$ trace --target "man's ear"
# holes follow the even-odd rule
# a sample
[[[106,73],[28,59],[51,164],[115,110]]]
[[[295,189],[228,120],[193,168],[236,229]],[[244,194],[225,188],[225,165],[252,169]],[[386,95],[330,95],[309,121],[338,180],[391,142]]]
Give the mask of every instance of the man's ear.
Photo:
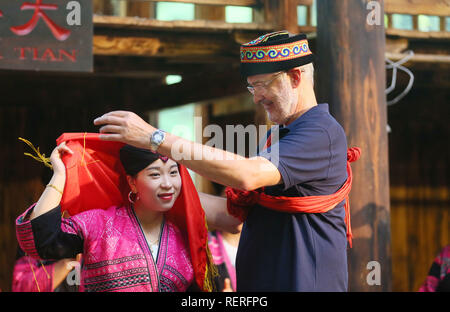
[[[127,181],[129,185],[132,192],[135,193],[137,192],[136,187],[136,179],[133,177],[129,175],[125,176],[127,177]]]
[[[293,68],[295,69],[292,69],[287,72],[291,80],[292,86],[294,88],[298,88],[301,82],[302,77],[301,72],[302,71],[298,68]]]

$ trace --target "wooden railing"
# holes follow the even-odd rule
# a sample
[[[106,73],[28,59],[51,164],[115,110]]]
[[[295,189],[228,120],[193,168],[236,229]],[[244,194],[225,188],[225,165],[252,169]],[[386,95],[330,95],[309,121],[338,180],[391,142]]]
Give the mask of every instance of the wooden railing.
[[[313,17],[315,13],[315,0],[168,0],[164,1],[148,0],[93,0],[96,16],[94,20],[96,25],[113,24],[121,24],[154,27],[185,27],[197,29],[251,29],[264,31],[271,30],[287,29],[292,32],[315,32],[315,21]],[[384,0],[386,34],[410,37],[425,37],[450,38],[450,32],[447,28],[447,20],[450,16],[450,0]],[[156,6],[158,2],[191,3],[195,8],[194,20],[188,21],[157,21]],[[227,23],[225,14],[226,6],[244,6],[252,9],[252,18],[250,22],[240,23]],[[423,31],[418,27],[419,15],[434,16],[439,18],[439,31]],[[393,14],[402,14],[411,16],[413,22],[411,29],[397,29],[393,23]],[[130,20],[121,20],[117,18],[108,18],[113,15],[122,17],[139,18],[139,22]],[[306,21],[299,26],[299,18],[297,14],[300,5],[300,20]]]
[[[234,29],[238,28],[247,29],[259,29],[263,31],[267,30],[282,29],[289,29],[295,32],[298,28],[297,19],[297,5],[306,5],[311,12],[313,0],[170,0],[166,1],[144,0],[93,0],[95,17],[94,23],[104,25],[107,21],[120,22],[118,18],[110,19],[109,16],[124,17],[132,17],[148,19],[149,22],[139,21],[139,26],[146,25],[151,27],[151,25],[173,27],[182,26],[198,28],[199,27],[218,29]],[[186,21],[157,21],[156,6],[159,2],[189,3],[194,5],[195,9],[194,20]],[[252,17],[250,22],[238,23],[227,23],[225,11],[227,6],[238,6],[247,7],[252,10]],[[306,32],[310,31],[314,31],[314,27],[302,27],[302,31]],[[130,21],[126,22],[123,20],[126,24],[134,24]]]
[[[223,5],[242,6],[255,6],[259,4],[259,0],[167,0],[169,1],[163,0],[167,2],[189,3],[197,4],[218,5]],[[157,2],[160,0],[148,0],[151,2]]]
[[[385,0],[385,12],[387,19],[386,33],[389,35],[395,35],[409,37],[422,37],[426,38],[430,37],[443,38],[450,38],[450,33],[446,26],[446,19],[450,17],[450,1],[446,0]],[[419,15],[428,16],[432,16],[439,19],[439,30],[429,31],[424,31],[419,28]],[[401,14],[405,16],[409,16],[412,20],[412,27],[409,29],[400,29],[396,28],[393,22],[393,18],[394,14]]]

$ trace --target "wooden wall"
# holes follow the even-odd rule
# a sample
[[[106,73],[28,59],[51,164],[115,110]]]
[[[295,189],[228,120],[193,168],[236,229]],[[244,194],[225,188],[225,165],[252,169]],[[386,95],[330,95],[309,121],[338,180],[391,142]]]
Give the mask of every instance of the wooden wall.
[[[388,108],[388,122],[392,130],[389,136],[391,214],[392,270],[393,291],[417,291],[424,280],[435,257],[444,246],[450,243],[450,147],[449,143],[450,131],[449,117],[450,113],[448,88],[436,85],[426,87],[414,86],[409,94],[399,103]]]

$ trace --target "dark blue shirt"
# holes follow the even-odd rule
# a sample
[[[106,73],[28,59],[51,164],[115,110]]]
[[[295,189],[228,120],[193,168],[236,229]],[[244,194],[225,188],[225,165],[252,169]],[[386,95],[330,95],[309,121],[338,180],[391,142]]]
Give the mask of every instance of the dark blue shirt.
[[[347,248],[344,201],[326,213],[315,214],[299,213],[284,213],[258,206],[253,207],[249,213],[242,230],[236,261],[237,291],[347,291],[348,274],[347,269]],[[286,127],[278,126],[279,140],[272,143],[272,147],[259,153],[276,165],[283,178],[283,184],[264,188],[264,192],[269,195],[298,197],[333,194],[343,185],[347,178],[346,166],[347,154],[347,145],[345,133],[340,125],[329,113],[327,104],[320,104],[306,112]],[[278,148],[279,155],[270,152]]]

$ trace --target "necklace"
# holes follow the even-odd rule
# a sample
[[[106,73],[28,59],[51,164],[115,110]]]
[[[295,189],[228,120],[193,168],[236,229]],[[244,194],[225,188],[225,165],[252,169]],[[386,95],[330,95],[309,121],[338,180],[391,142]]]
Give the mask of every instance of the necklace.
[[[161,225],[158,232],[158,233],[155,240],[152,241],[150,238],[150,234],[147,239],[147,236],[146,238],[147,240],[149,245],[151,246],[158,245],[158,244],[160,240]]]
[[[143,230],[142,224],[135,210],[133,209],[134,215],[135,215],[141,229],[142,233],[143,234],[144,234],[146,240],[149,246],[153,246],[158,245],[160,239],[159,235],[160,236],[162,228],[162,226],[164,223],[164,217],[163,217],[161,222],[158,227],[158,232],[157,237],[154,241],[150,240],[150,233],[146,231]],[[148,234],[148,235],[146,234],[147,232]],[[132,207],[134,208],[134,206]],[[151,227],[153,227],[152,225]]]

